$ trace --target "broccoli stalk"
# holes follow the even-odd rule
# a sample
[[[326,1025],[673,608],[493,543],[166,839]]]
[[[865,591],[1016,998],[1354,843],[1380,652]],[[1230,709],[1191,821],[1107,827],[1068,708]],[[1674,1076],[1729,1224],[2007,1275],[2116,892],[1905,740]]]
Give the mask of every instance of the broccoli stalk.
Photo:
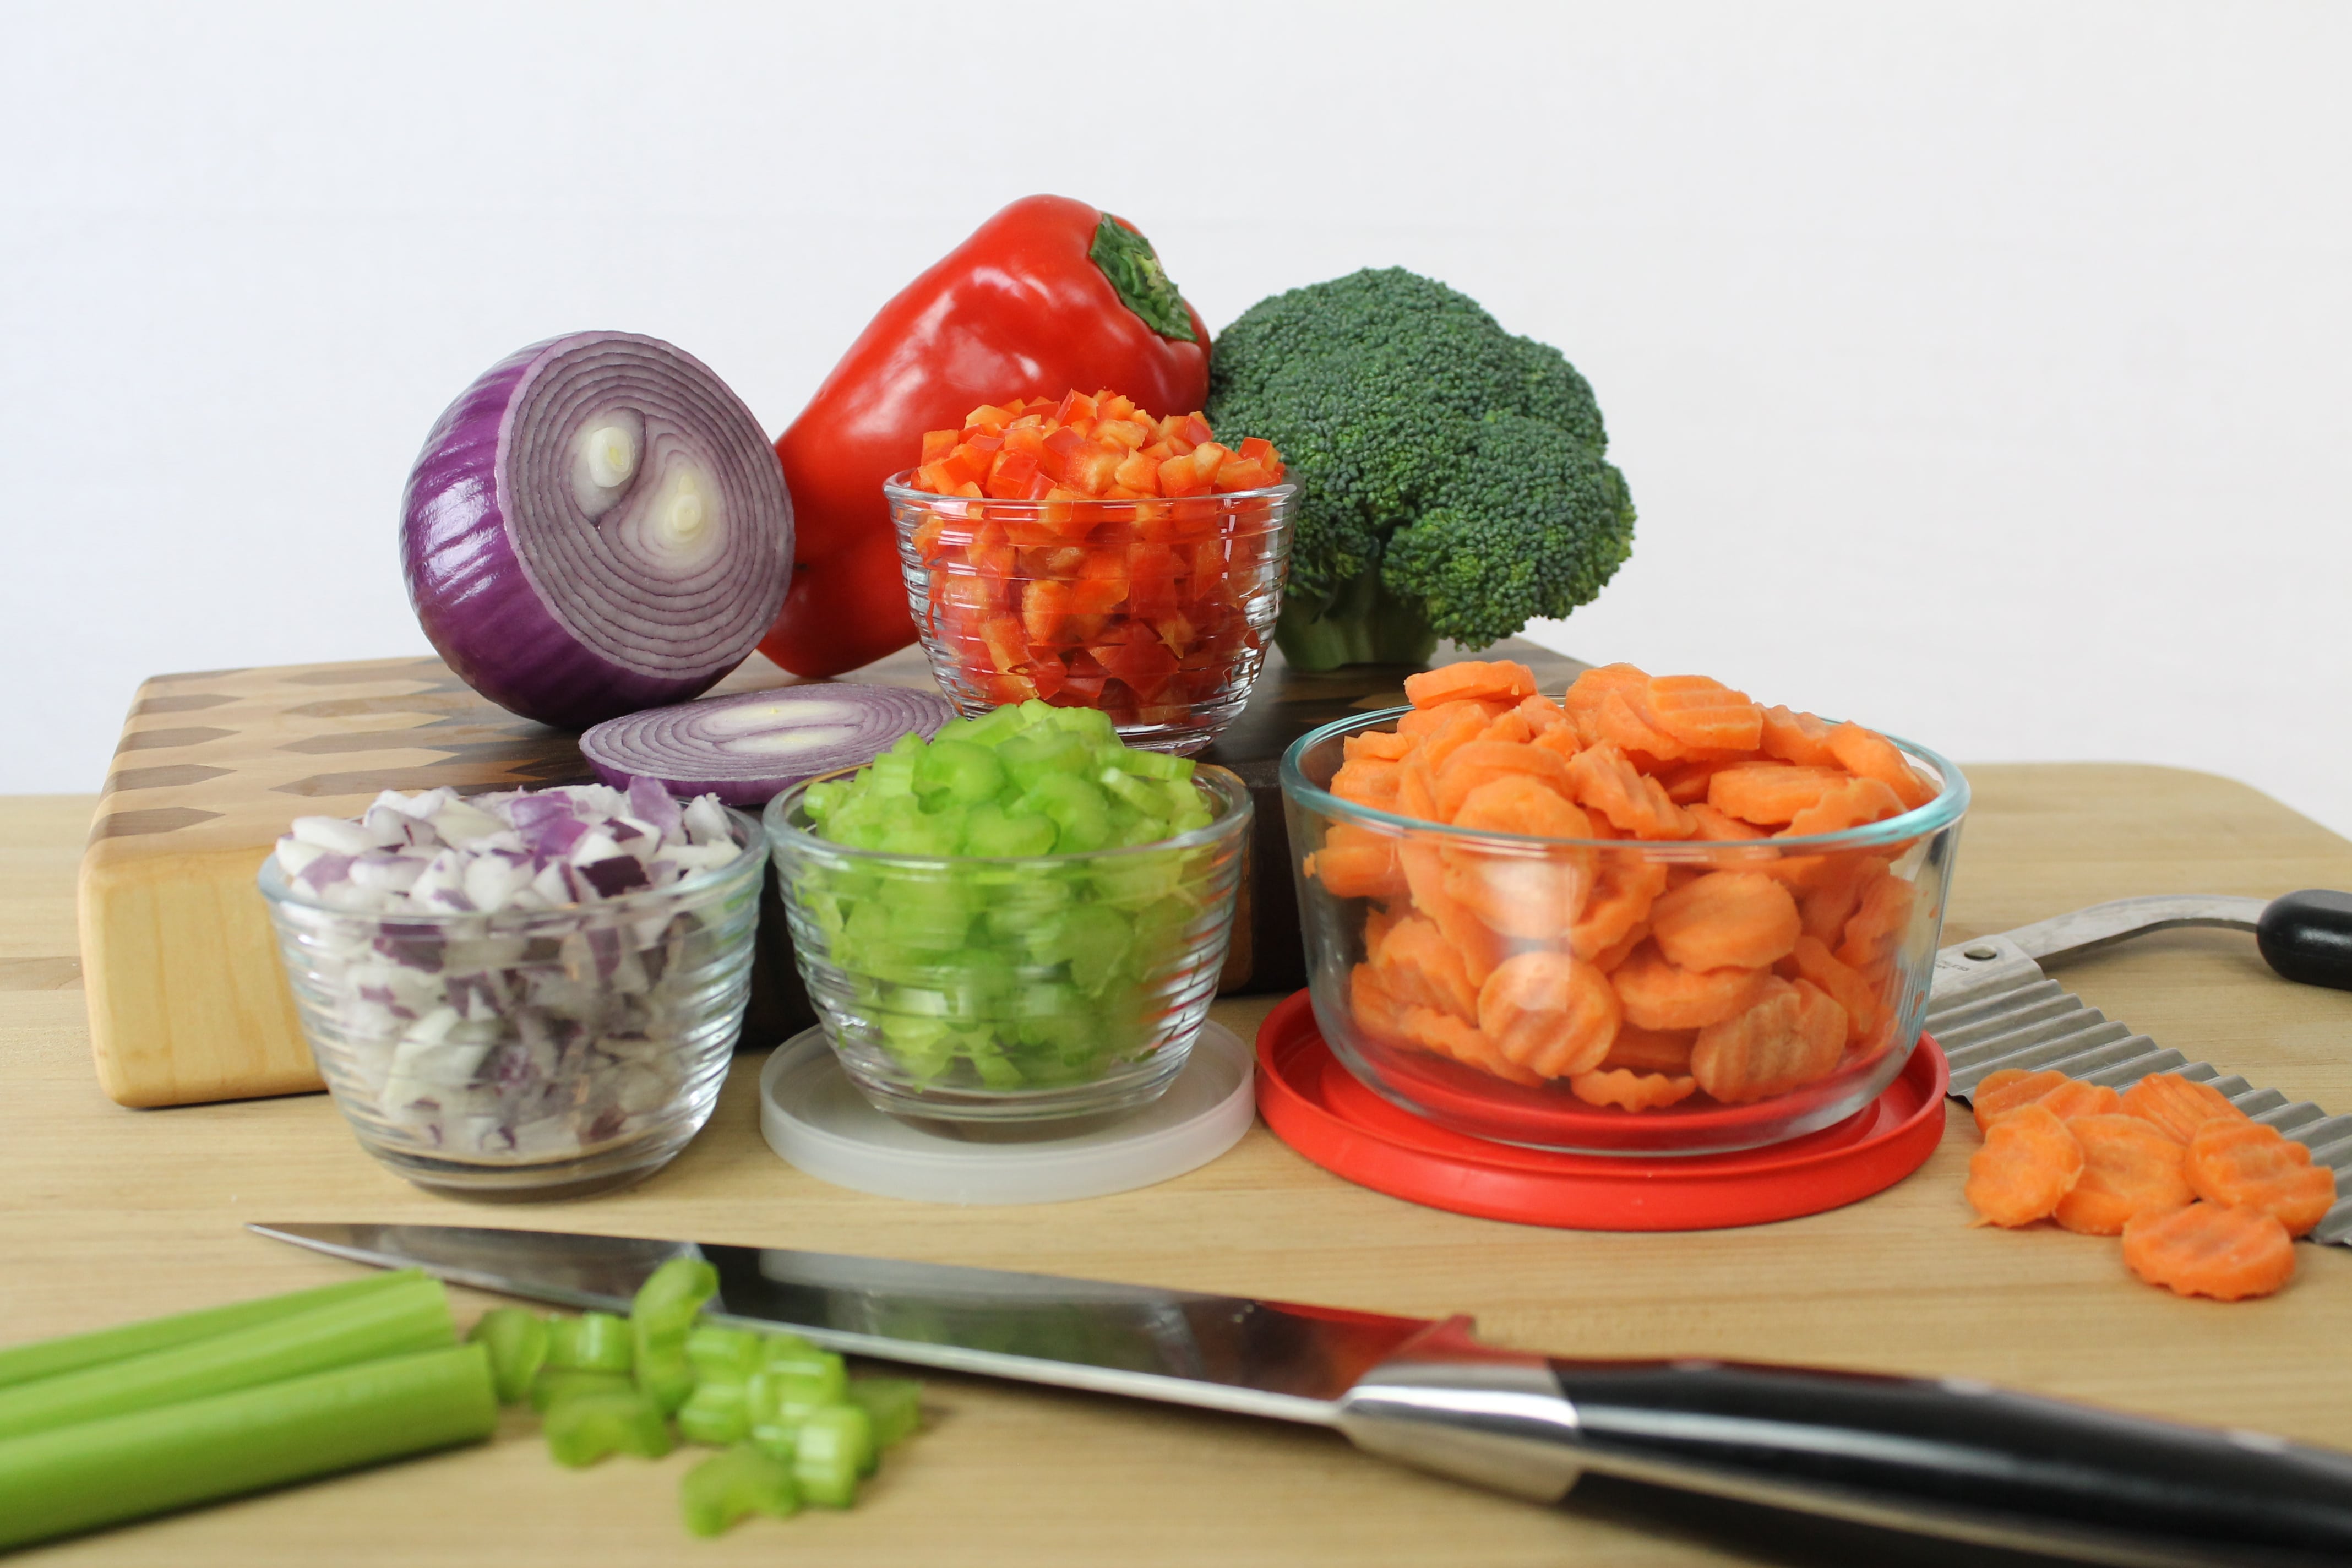
[[[1634,511],[1621,474],[1606,461],[1606,434],[1589,384],[1556,349],[1507,333],[1473,300],[1428,279],[1394,268],[1366,271],[1264,300],[1228,327],[1213,345],[1207,416],[1226,441],[1256,435],[1275,443],[1298,488],[1287,587],[1276,638],[1293,665],[1316,670],[1354,663],[1424,663],[1441,637],[1475,648],[1517,634],[1531,618],[1561,616],[1594,597],[1630,552]]]

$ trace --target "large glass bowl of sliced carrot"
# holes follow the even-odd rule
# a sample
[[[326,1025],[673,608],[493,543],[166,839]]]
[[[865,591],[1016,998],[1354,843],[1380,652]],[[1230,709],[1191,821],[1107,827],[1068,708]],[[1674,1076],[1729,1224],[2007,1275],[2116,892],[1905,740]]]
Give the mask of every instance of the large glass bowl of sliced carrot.
[[[1288,552],[1287,512],[1295,492],[1272,446],[1253,438],[1228,449],[1198,413],[1156,418],[1121,395],[1071,394],[1058,404],[1042,398],[973,410],[962,429],[927,435],[921,464],[887,483],[911,611],[936,680],[966,717],[1026,700],[1105,711],[1129,746],[1188,755],[1203,748],[1241,711],[1261,667],[1278,608]]]
[[[1762,704],[1705,677],[1654,677],[1625,664],[1588,670],[1558,699],[1539,694],[1525,665],[1469,661],[1409,678],[1411,707],[1348,719],[1305,735],[1283,758],[1282,776],[1316,1016],[1326,1041],[1352,1071],[1385,1097],[1454,1130],[1517,1144],[1583,1152],[1694,1154],[1761,1146],[1837,1124],[1869,1104],[1902,1068],[1918,1038],[1968,787],[1958,769],[1928,751],[1864,728]]]

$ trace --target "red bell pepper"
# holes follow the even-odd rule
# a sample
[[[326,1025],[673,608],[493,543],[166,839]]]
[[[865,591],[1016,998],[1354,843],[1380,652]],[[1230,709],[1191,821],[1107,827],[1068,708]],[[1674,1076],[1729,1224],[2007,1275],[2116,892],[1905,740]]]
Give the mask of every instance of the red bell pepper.
[[[1205,402],[1210,332],[1160,269],[1148,241],[1124,222],[1069,198],[1039,195],[1011,204],[887,303],[776,443],[793,502],[796,560],[785,607],[760,647],[772,660],[800,676],[824,677],[856,668],[915,641],[882,481],[925,460],[925,434],[961,424],[975,406],[1016,397],[1061,397],[1074,389],[1115,388],[1149,408],[1183,412]]]

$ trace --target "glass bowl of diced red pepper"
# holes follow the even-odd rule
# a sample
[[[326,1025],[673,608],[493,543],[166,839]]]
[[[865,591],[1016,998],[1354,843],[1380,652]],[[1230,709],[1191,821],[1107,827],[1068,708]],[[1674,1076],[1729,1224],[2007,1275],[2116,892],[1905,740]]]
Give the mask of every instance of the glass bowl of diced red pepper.
[[[961,429],[927,435],[922,463],[887,483],[912,613],[939,685],[968,717],[1024,700],[1102,710],[1129,745],[1187,755],[1202,749],[1241,711],[1263,663],[1286,568],[1293,486],[1284,483],[1280,456],[1263,439],[1222,445],[1198,413],[1154,418],[1121,395],[1073,394],[1060,401],[1022,400],[975,409]]]

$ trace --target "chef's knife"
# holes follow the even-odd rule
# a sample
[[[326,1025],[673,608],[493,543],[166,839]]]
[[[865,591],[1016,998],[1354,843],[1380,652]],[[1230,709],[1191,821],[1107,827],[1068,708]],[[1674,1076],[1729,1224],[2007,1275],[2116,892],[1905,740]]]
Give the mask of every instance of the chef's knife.
[[[887,1360],[1323,1426],[1370,1452],[1533,1500],[1558,1500],[1583,1470],[1969,1542],[2053,1553],[2085,1563],[2175,1567],[2352,1563],[2352,1458],[2253,1433],[2179,1426],[1998,1390],[1979,1383],[1705,1361],[1578,1361],[1492,1348],[1472,1339],[1467,1318],[1431,1321],[1137,1286],[775,1248],[436,1226],[289,1224],[251,1226],[259,1234],[377,1267],[415,1267],[462,1285],[583,1309],[625,1310],[639,1284],[664,1260],[698,1255],[715,1266],[721,1284],[710,1315],[745,1327],[786,1327],[830,1348]]]

